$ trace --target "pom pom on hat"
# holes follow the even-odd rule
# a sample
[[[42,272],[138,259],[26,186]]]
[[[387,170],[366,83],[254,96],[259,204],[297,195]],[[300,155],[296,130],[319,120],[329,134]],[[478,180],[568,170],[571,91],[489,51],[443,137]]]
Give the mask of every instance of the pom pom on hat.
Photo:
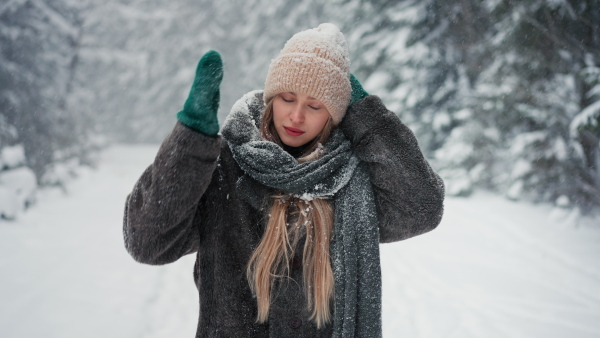
[[[277,58],[271,62],[265,84],[264,97],[265,103],[281,92],[294,92],[308,95],[322,102],[331,114],[334,126],[338,124],[342,119],[350,102],[351,92],[348,49],[344,36],[334,24],[324,23],[315,28],[299,32],[287,41]]]

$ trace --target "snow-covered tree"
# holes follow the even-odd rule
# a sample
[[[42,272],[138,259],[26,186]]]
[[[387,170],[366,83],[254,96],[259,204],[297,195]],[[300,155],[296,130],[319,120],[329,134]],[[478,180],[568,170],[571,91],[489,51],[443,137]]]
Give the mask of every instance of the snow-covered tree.
[[[598,164],[598,77],[600,8],[598,1],[569,1],[527,0],[518,2],[461,0],[451,1],[407,1],[343,2],[354,7],[355,14],[369,18],[353,28],[348,36],[359,45],[355,59],[360,63],[359,70],[366,79],[366,87],[384,98],[416,132],[425,151],[435,158],[436,165],[447,179],[449,194],[468,194],[473,186],[482,186],[506,192],[512,198],[524,197],[581,207],[587,211],[600,206],[600,192]]]
[[[496,24],[492,27],[489,48],[494,56],[489,66],[482,69],[472,93],[470,107],[474,118],[481,126],[480,130],[496,129],[500,142],[495,146],[494,161],[483,164],[486,172],[494,173],[494,185],[506,191],[511,198],[518,198],[525,194],[535,199],[580,206],[584,211],[600,206],[600,188],[597,161],[599,134],[594,132],[594,103],[598,99],[591,91],[595,80],[591,75],[600,60],[600,4],[595,1],[564,1],[530,0],[510,3],[501,2],[496,6],[490,6],[490,16]]]
[[[3,3],[0,7],[0,154],[2,164],[0,168],[0,186],[3,200],[19,209],[32,201],[31,194],[37,183],[57,183],[57,180],[47,181],[47,175],[66,161],[78,160],[86,153],[85,144],[88,136],[76,113],[70,110],[66,103],[72,89],[77,57],[77,52],[81,29],[76,3],[65,0],[18,0]],[[2,217],[14,217],[15,207],[6,207],[7,203],[0,203]]]

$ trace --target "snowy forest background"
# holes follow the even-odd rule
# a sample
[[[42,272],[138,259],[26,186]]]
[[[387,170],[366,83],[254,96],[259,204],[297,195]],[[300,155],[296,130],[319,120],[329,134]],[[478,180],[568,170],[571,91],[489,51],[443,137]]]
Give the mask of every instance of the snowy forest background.
[[[338,25],[347,38],[351,52],[352,70],[369,92],[380,96],[415,132],[426,155],[446,181],[448,195],[468,195],[476,188],[492,189],[508,197],[549,203],[566,208],[578,208],[583,214],[600,212],[600,0],[442,0],[324,0],[320,1],[262,0],[228,1],[188,0],[167,1],[149,0],[0,0],[0,212],[3,218],[11,218],[34,201],[36,186],[62,185],[76,174],[79,165],[95,165],[95,154],[110,143],[158,143],[168,134],[188,92],[199,57],[211,48],[220,51],[226,63],[219,116],[222,121],[237,98],[249,90],[262,88],[270,61],[294,33],[328,21]]]

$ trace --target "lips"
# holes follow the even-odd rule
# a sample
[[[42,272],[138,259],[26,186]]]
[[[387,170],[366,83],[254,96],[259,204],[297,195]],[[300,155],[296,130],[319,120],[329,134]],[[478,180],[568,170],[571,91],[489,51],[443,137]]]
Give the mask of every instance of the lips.
[[[305,133],[305,132],[299,129],[291,127],[285,127],[284,125],[284,128],[287,134],[291,136],[299,136]]]

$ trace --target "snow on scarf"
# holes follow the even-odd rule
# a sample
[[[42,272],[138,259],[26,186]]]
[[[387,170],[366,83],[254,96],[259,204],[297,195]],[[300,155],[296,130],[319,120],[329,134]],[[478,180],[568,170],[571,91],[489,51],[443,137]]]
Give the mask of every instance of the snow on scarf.
[[[264,185],[305,199],[318,198],[333,198],[335,207],[334,222],[334,234],[331,244],[331,253],[335,283],[335,300],[333,330],[333,337],[381,337],[381,282],[378,223],[373,193],[366,164],[361,162],[353,154],[350,143],[339,129],[334,129],[329,139],[324,145],[324,151],[320,158],[313,161],[301,163],[275,143],[262,140],[260,135],[259,126],[265,107],[262,96],[262,91],[253,91],[242,97],[234,105],[223,126],[222,135],[228,143],[235,159],[245,173],[238,182],[238,187],[248,186],[253,179]]]

